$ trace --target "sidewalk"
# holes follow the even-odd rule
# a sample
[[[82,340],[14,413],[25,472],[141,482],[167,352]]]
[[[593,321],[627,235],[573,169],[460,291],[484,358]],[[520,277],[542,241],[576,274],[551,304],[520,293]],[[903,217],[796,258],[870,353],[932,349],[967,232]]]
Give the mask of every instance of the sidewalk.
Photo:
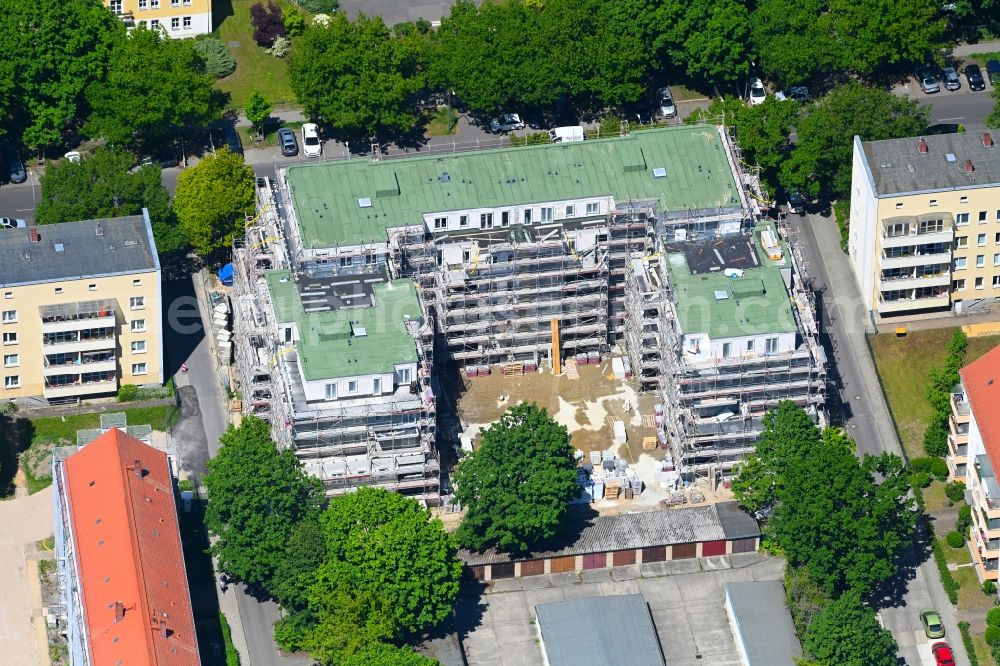
[[[952,54],[956,56],[968,56],[977,53],[1000,52],[1000,39],[997,40],[985,41],[974,44],[959,44],[952,50]]]

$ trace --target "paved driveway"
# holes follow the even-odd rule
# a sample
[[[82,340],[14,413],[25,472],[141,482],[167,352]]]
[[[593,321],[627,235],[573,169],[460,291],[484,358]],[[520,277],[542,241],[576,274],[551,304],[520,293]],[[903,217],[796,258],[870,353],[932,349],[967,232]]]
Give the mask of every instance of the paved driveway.
[[[359,12],[363,12],[368,16],[380,15],[389,27],[401,22],[410,21],[415,21],[420,18],[435,22],[448,15],[453,4],[453,0],[341,0],[339,9],[352,18]]]

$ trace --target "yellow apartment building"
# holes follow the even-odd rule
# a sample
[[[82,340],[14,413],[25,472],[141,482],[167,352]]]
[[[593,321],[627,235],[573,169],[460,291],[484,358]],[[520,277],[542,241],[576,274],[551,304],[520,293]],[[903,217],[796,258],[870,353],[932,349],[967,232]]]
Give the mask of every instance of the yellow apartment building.
[[[2,357],[0,399],[32,404],[53,404],[115,394],[121,384],[157,386],[164,382],[160,267],[148,214],[144,210],[142,215],[0,230],[0,353]]]
[[[210,33],[212,29],[212,0],[105,0],[105,4],[129,26],[142,25],[154,29],[159,28],[172,38],[185,38]]]
[[[867,142],[854,138],[849,245],[850,260],[867,310],[885,318],[937,311],[971,312],[992,305],[1000,296],[1000,146],[995,145],[1000,133],[972,132]]]

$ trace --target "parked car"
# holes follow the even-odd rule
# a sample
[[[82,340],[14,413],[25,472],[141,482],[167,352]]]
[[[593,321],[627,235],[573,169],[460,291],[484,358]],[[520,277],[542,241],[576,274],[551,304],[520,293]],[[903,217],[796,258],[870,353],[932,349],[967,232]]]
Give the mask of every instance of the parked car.
[[[302,140],[304,153],[308,157],[319,157],[322,152],[322,144],[319,137],[318,130],[318,126],[314,123],[307,123],[302,126]]]
[[[517,113],[507,113],[492,119],[490,123],[490,129],[494,132],[508,132],[516,130],[521,130],[525,128],[525,124]]]
[[[933,72],[927,68],[921,68],[916,73],[916,78],[922,91],[927,94],[932,94],[937,93],[941,90],[939,84]]]
[[[920,134],[924,135],[936,135],[958,133],[960,125],[952,123],[941,123],[939,124],[935,124],[928,127]]]
[[[811,98],[811,96],[808,87],[804,86],[794,86],[789,89],[789,94],[792,99],[801,103],[808,102]]]
[[[751,105],[757,105],[761,104],[766,100],[767,92],[761,79],[759,78],[754,78],[750,80],[749,89],[749,101]]]
[[[950,91],[955,91],[961,89],[961,84],[958,72],[954,67],[949,66],[942,69],[942,78],[945,88]]]
[[[294,131],[288,128],[280,128],[278,131],[278,138],[281,148],[281,152],[283,156],[296,156],[299,152],[298,144],[295,135]]]
[[[955,666],[955,660],[950,646],[944,642],[938,642],[931,645],[932,656],[934,656],[936,666]]]
[[[9,178],[10,182],[15,184],[25,182],[27,178],[27,173],[22,160],[16,150],[11,149],[9,153]]]
[[[980,67],[975,64],[968,64],[965,68],[965,74],[971,91],[980,91],[985,90],[986,86]]]
[[[75,151],[70,151],[64,154],[64,159],[72,163],[80,163],[82,158],[81,152],[73,150]]]
[[[921,610],[920,617],[926,636],[931,639],[937,639],[944,638],[945,634],[945,629],[942,622],[940,614],[935,610],[930,608]]]
[[[800,215],[805,215],[805,200],[802,194],[796,190],[792,190],[788,196],[788,212]]]
[[[990,59],[986,64],[987,77],[994,86],[1000,85],[1000,60]]]
[[[6,217],[0,217],[0,229],[26,228],[27,224],[25,220],[21,219]]]
[[[657,90],[657,101],[660,115],[665,118],[674,118],[677,114],[677,110],[671,92],[668,87],[663,87]]]
[[[585,141],[585,133],[582,126],[564,126],[549,130],[550,141],[553,143]]]

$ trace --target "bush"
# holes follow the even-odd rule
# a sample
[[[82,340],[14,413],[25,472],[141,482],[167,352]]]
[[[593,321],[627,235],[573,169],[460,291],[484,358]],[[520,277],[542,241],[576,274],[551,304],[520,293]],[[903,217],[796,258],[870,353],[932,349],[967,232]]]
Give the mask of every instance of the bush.
[[[117,396],[117,402],[129,402],[139,400],[139,390],[138,386],[130,384],[124,384],[119,389]]]
[[[271,55],[278,58],[283,58],[289,54],[291,45],[290,40],[286,37],[279,36],[274,41],[271,47],[266,50]]]
[[[917,472],[910,475],[910,482],[913,487],[925,488],[930,485],[932,478],[927,472]]]
[[[613,115],[607,115],[601,119],[599,127],[599,136],[602,137],[619,135],[621,129],[621,120],[617,117]]]
[[[986,615],[986,621],[988,626],[993,627],[1000,627],[1000,607],[994,607],[989,610]]]
[[[967,538],[971,525],[971,508],[967,505],[962,505],[959,510],[956,526],[956,531],[963,535],[964,538]]]
[[[944,481],[947,477],[949,472],[947,464],[943,458],[937,457],[917,457],[910,460],[910,468],[912,472],[926,472],[939,480]]]
[[[275,5],[272,0],[268,0],[267,8],[259,2],[251,6],[250,10],[251,18],[251,23],[254,28],[253,38],[258,45],[270,48],[278,37],[285,37],[286,32],[283,20],[283,13],[280,7]]]
[[[936,565],[937,565],[943,588],[948,596],[949,600],[952,604],[957,604],[960,585],[954,578],[948,567],[941,543],[938,539],[934,539],[932,549]]]
[[[392,28],[393,33],[397,38],[414,35],[417,31],[416,26],[413,22],[405,21],[393,25]]]
[[[306,20],[304,15],[294,6],[288,6],[285,11],[283,22],[288,37],[293,37],[301,35],[305,31],[306,25]]]
[[[841,250],[847,253],[849,242],[849,229],[850,199],[842,199],[833,204],[833,210],[841,237]]]
[[[997,591],[997,585],[993,580],[988,580],[983,582],[981,588],[984,594],[989,595],[996,595]]]
[[[962,482],[954,482],[948,484],[945,489],[946,496],[953,502],[959,502],[963,500],[965,495],[965,484]]]
[[[992,626],[988,626],[985,631],[984,638],[987,644],[993,646],[1000,644],[1000,627]]]
[[[204,58],[206,72],[217,78],[222,78],[232,73],[236,67],[236,61],[227,45],[215,38],[208,37],[194,41],[194,49]]]
[[[335,12],[339,6],[339,0],[295,0],[296,3],[305,9],[312,13],[320,13],[331,14]]]
[[[417,32],[423,35],[427,34],[431,31],[432,27],[432,22],[422,17],[421,17],[416,20],[415,25]]]
[[[548,132],[536,132],[523,135],[511,135],[510,140],[511,146],[543,145],[550,143],[550,138]]]
[[[10,416],[15,413],[17,408],[15,403],[11,401],[0,401],[0,416]]]
[[[173,385],[169,383],[163,387],[153,388],[139,388],[137,385],[125,384],[120,387],[117,396],[117,402],[128,402],[150,400],[172,397],[174,393]]]
[[[315,15],[312,20],[312,26],[325,27],[329,26],[331,19],[331,17],[327,14],[320,13]]]
[[[975,653],[975,649],[969,630],[969,623],[964,621],[958,623],[964,646],[965,646],[968,657],[970,666],[979,666],[978,658]]]
[[[964,544],[964,539],[960,533],[956,531],[952,531],[947,534],[946,539],[947,544],[952,548],[961,548]]]

